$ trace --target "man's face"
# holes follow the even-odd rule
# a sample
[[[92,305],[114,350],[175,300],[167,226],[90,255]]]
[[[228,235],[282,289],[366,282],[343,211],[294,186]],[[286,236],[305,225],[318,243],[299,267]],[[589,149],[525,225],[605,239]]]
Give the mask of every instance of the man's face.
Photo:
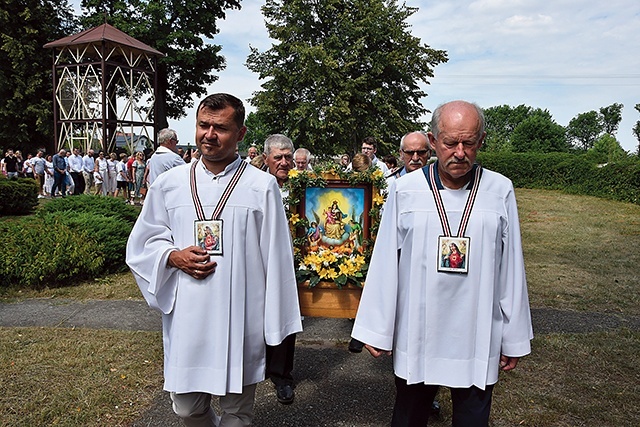
[[[404,138],[403,147],[400,151],[400,157],[405,166],[406,172],[412,172],[425,166],[430,156],[430,150],[428,146],[428,141],[425,135],[418,133],[411,133]]]
[[[295,158],[295,163],[297,171],[298,170],[307,170],[308,162],[306,156],[302,154],[298,154]]]
[[[444,107],[440,120],[440,132],[437,139],[430,133],[428,134],[430,143],[435,152],[438,159],[438,172],[446,179],[450,181],[458,180],[470,172],[476,159],[477,152],[482,145],[486,132],[478,137],[479,122],[476,110],[471,105],[455,103]]]
[[[285,182],[288,178],[288,173],[292,167],[293,155],[291,149],[283,149],[273,148],[269,155],[265,155],[264,159],[265,163],[268,167],[269,173],[275,176],[279,183]]]
[[[219,110],[213,110],[203,106],[197,113],[196,130],[196,145],[201,154],[202,159],[206,165],[226,165],[235,160],[236,154],[237,143],[243,139],[246,132],[245,125],[239,128],[234,120],[234,110],[231,105]]]
[[[79,153],[79,149],[75,148],[73,150],[73,154],[77,156]]]
[[[250,159],[254,159],[257,155],[257,149],[254,147],[250,147],[248,150],[248,155]]]
[[[361,150],[362,153],[366,155],[367,155],[372,161],[374,157],[377,150],[374,146],[366,143],[362,143]]]

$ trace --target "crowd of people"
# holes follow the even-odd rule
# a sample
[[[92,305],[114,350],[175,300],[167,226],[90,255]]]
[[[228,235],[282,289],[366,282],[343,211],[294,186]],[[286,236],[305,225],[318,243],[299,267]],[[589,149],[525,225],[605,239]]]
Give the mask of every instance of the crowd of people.
[[[6,178],[30,178],[37,181],[39,188],[38,198],[52,198],[70,195],[89,194],[116,197],[131,205],[142,205],[148,187],[159,174],[174,166],[188,162],[198,153],[177,148],[178,140],[176,132],[171,129],[163,129],[158,134],[158,147],[147,161],[144,151],[137,151],[129,155],[123,153],[117,154],[98,151],[97,157],[94,150],[90,149],[85,153],[78,148],[69,150],[61,149],[55,154],[45,154],[45,150],[39,150],[33,155],[28,153],[25,159],[21,152],[8,149],[0,162],[1,172]]]

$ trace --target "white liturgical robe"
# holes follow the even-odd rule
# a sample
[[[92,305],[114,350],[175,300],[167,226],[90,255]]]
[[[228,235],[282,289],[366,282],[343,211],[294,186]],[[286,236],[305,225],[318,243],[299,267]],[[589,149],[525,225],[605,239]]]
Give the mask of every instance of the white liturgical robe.
[[[498,381],[500,355],[520,357],[530,353],[530,341],[533,337],[516,201],[512,182],[500,174],[484,169],[465,236],[471,237],[466,258],[469,273],[438,272],[438,236],[444,235],[436,206],[423,169],[401,177],[391,184],[352,334],[354,338],[379,349],[392,350],[395,374],[410,384],[421,383],[466,388],[473,386],[483,388]],[[452,231],[455,235],[470,191],[444,189],[436,177]]]
[[[302,331],[294,268],[293,253],[288,224],[277,183],[274,177],[255,168],[247,167],[222,212],[222,256],[212,256],[217,263],[216,271],[203,280],[197,280],[176,268],[166,267],[169,253],[195,244],[194,224],[196,213],[189,185],[191,163],[173,168],[159,176],[150,187],[142,210],[129,238],[127,249],[127,261],[148,304],[163,313],[163,325],[165,390],[180,393],[200,391],[218,395],[243,392],[241,387],[263,381],[265,376],[265,345],[277,345],[288,335]],[[241,161],[239,157],[220,174],[214,175],[199,162],[196,167],[196,179],[199,196],[206,215],[210,218],[219,199]]]

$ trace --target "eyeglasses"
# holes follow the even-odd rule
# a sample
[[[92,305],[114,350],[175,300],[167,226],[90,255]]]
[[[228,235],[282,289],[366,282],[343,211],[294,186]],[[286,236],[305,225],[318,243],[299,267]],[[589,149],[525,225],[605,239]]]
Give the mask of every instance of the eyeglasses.
[[[403,152],[411,157],[412,157],[416,154],[419,156],[424,156],[428,154],[429,152],[429,150],[408,150],[402,149],[402,153]]]

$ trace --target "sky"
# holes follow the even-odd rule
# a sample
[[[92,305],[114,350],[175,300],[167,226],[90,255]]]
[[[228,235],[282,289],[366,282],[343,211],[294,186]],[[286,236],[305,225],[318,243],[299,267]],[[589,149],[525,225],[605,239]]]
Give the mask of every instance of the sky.
[[[406,5],[419,9],[408,20],[410,33],[432,48],[447,51],[449,62],[435,66],[434,77],[423,88],[428,95],[421,101],[427,109],[433,110],[441,103],[457,99],[472,101],[484,108],[501,105],[517,106],[522,104],[548,110],[556,122],[564,126],[578,114],[619,103],[624,105],[623,118],[616,136],[625,150],[635,152],[638,143],[631,130],[640,117],[634,106],[640,103],[640,0],[610,0],[599,2],[588,0],[510,0],[446,1],[406,0]],[[264,1],[244,0],[240,10],[228,10],[226,19],[217,22],[220,31],[212,42],[221,45],[227,68],[218,74],[219,79],[206,89],[208,93],[223,92],[231,93],[244,101],[248,111],[255,111],[247,102],[253,93],[261,89],[262,81],[244,65],[251,45],[263,52],[271,46],[260,9]],[[195,107],[188,110],[185,118],[169,121],[170,126],[178,132],[181,142],[193,139],[195,124]],[[421,120],[431,119],[429,114]],[[195,106],[200,101],[194,97]]]

